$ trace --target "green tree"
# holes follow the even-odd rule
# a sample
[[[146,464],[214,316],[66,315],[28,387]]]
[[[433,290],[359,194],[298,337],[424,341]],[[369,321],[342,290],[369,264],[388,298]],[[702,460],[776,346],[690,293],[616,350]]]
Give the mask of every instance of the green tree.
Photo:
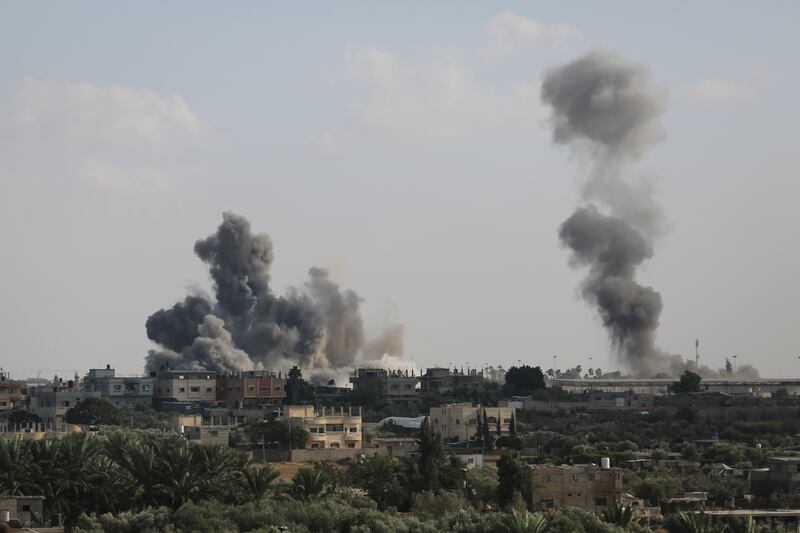
[[[675,394],[697,393],[701,391],[701,385],[702,377],[698,374],[687,370],[680,376],[679,381],[675,382],[671,385],[670,390]]]
[[[617,504],[606,507],[601,514],[601,518],[604,522],[622,527],[623,528],[627,529],[636,523],[636,507],[632,505],[627,505]]]
[[[76,405],[67,410],[65,417],[66,422],[70,424],[87,425],[120,425],[122,421],[122,411],[111,403],[101,398],[93,397],[85,399]]]
[[[513,510],[504,516],[502,522],[504,529],[507,533],[544,533],[549,531],[548,525],[544,515],[537,513],[531,513],[526,511],[520,512]]]
[[[664,525],[669,533],[726,533],[729,531],[727,525],[723,524],[715,524],[711,515],[703,513],[680,512],[669,517]]]
[[[315,396],[313,386],[302,378],[302,372],[299,367],[295,365],[291,368],[287,374],[286,389],[287,397],[287,401],[290,405],[308,403],[313,402]]]
[[[242,470],[243,477],[246,484],[246,494],[251,501],[258,502],[264,499],[273,490],[275,481],[279,478],[279,473],[274,469],[270,467],[248,467]]]
[[[505,383],[504,390],[505,394],[521,396],[529,395],[533,392],[537,390],[545,389],[544,374],[539,366],[533,367],[526,365],[520,366],[513,366],[509,368],[505,375]]]
[[[485,408],[482,411],[482,425],[481,423],[483,433],[482,438],[483,445],[485,449],[490,450],[494,450],[494,440],[491,433],[491,429],[488,420],[487,414]]]
[[[512,411],[509,429],[509,436],[513,437],[514,438],[518,437],[516,418],[515,411]]]
[[[332,485],[322,470],[310,468],[301,468],[295,474],[292,479],[292,487],[294,495],[299,499],[305,501],[310,501],[317,500],[324,497],[332,491]]]
[[[523,487],[523,478],[522,464],[518,457],[518,453],[507,451],[503,451],[501,457],[497,462],[497,470],[499,483],[497,499],[499,505],[503,508],[507,507],[512,501],[515,493],[520,494],[524,492]]]
[[[420,474],[422,478],[422,486],[423,490],[437,490],[439,487],[439,470],[444,454],[444,449],[440,434],[434,431],[430,422],[429,417],[425,417],[421,425],[419,438],[417,439],[418,451],[418,466]]]

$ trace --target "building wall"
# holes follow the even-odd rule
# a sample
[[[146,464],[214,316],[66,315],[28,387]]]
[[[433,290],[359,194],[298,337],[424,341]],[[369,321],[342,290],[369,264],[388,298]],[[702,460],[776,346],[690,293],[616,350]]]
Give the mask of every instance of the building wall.
[[[23,384],[19,382],[9,381],[1,377],[0,378],[0,412],[6,411],[22,405],[24,401],[24,397],[22,393]]]
[[[496,434],[496,424],[499,417],[501,424],[501,435],[508,435],[512,414],[515,410],[511,407],[486,407],[476,406],[466,404],[448,404],[437,407],[431,407],[429,414],[429,420],[434,430],[442,435],[442,439],[463,442],[475,438],[477,431],[478,416],[482,418],[485,411],[492,434]]]
[[[130,407],[141,405],[150,405],[153,395],[154,378],[150,377],[130,376],[131,377],[116,376],[114,369],[108,367],[104,369],[91,369],[82,382],[82,389],[87,392],[99,392],[102,398],[117,406]]]
[[[83,400],[90,397],[100,397],[100,392],[88,392],[77,390],[73,388],[62,388],[58,386],[51,387],[33,387],[29,389],[29,411],[40,417],[45,428],[50,429],[65,425],[64,417],[69,409],[75,406]]]
[[[217,377],[217,400],[224,402],[257,403],[279,403],[286,397],[285,384],[285,379],[273,373],[264,371],[252,371],[229,375],[221,375]]]
[[[779,492],[789,495],[800,495],[800,459],[794,458],[767,458],[767,470],[758,469],[751,472],[751,489],[754,495],[761,497],[768,497],[774,493]]]
[[[421,385],[422,391],[427,393],[434,392],[442,392],[462,388],[477,388],[481,386],[484,380],[483,375],[474,370],[465,372],[451,371],[447,368],[428,368],[425,373],[421,378]]]
[[[210,371],[167,371],[157,375],[154,386],[153,400],[165,400],[194,403],[214,403],[216,399],[216,372]]]
[[[0,512],[6,511],[10,513],[10,518],[19,520],[25,527],[38,527],[45,524],[44,509],[44,498],[33,496],[0,496]]]
[[[394,406],[400,406],[411,407],[421,404],[420,389],[417,388],[420,378],[411,373],[395,370],[390,370],[374,368],[359,368],[354,376],[350,378],[354,392],[369,387],[375,387],[380,400]]]
[[[362,421],[360,410],[357,415],[350,410],[327,408],[321,408],[318,412],[313,406],[308,405],[286,406],[283,418],[293,427],[300,427],[309,432],[309,437],[308,449],[362,449]]]
[[[622,469],[617,468],[603,469],[594,465],[578,466],[545,466],[535,465],[528,468],[528,481],[531,487],[531,506],[534,511],[551,508],[574,507],[588,511],[599,511],[609,505],[618,504],[622,495],[623,489],[622,479],[623,473]]]

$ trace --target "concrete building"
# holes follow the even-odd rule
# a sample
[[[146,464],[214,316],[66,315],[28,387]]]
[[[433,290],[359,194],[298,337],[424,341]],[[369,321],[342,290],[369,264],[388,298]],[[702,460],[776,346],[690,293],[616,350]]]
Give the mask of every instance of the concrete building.
[[[447,368],[428,368],[425,374],[421,376],[421,389],[423,393],[435,393],[467,388],[468,389],[478,389],[483,383],[484,379],[483,374],[475,370],[468,370],[467,372],[455,370],[452,371]]]
[[[623,471],[619,468],[603,468],[593,465],[558,466],[554,465],[528,465],[527,480],[531,488],[530,492],[531,496],[530,506],[533,510],[556,509],[564,507],[573,507],[588,511],[597,512],[610,505],[619,504],[623,493]]]
[[[272,371],[245,371],[232,374],[218,375],[216,379],[216,401],[226,404],[241,407],[257,404],[281,404],[286,396],[285,386],[286,382],[285,378]]]
[[[451,442],[463,442],[475,439],[477,432],[478,417],[482,418],[485,411],[489,426],[493,434],[496,434],[496,427],[499,419],[501,428],[501,435],[508,435],[514,409],[510,407],[485,407],[477,406],[467,403],[449,404],[430,408],[429,418],[434,430],[442,435],[443,440]]]
[[[11,380],[8,374],[0,369],[0,413],[13,409],[24,404],[25,397],[23,394],[24,383]]]
[[[52,383],[45,386],[29,387],[28,392],[28,410],[39,417],[45,430],[64,430],[66,426],[65,418],[66,412],[86,398],[95,397],[100,398],[100,392],[87,392],[81,390],[79,377],[75,375],[74,379],[66,381],[56,376]]]
[[[420,390],[418,386],[420,378],[414,375],[414,371],[389,370],[377,368],[359,368],[350,379],[355,392],[374,390],[379,401],[384,402],[391,406],[414,407],[421,404]]]
[[[81,387],[84,392],[100,392],[100,397],[120,407],[149,406],[152,402],[154,378],[150,377],[133,376],[125,377],[115,375],[115,370],[107,364],[105,369],[90,369],[89,373],[85,376]]]
[[[184,371],[166,370],[158,373],[154,376],[153,404],[158,405],[166,403],[193,404],[212,404],[216,403],[217,394],[216,389],[216,371]]]
[[[24,528],[41,527],[47,525],[44,513],[44,496],[13,496],[5,495],[0,497],[0,525],[4,522],[17,525]]]
[[[229,442],[230,427],[226,426],[205,426],[200,425],[196,426],[184,426],[184,435],[189,442],[200,444],[211,444],[215,445],[228,446]]]
[[[545,381],[548,387],[557,386],[568,392],[577,393],[582,393],[586,391],[599,391],[615,393],[628,392],[660,396],[669,394],[669,388],[678,378],[653,379],[623,378],[590,378],[584,379],[550,378]],[[703,379],[701,383],[702,391],[744,396],[769,397],[777,391],[783,389],[791,396],[800,396],[800,379],[760,378],[754,378],[746,379],[733,377],[729,379]]]
[[[769,457],[767,461],[767,468],[752,470],[750,477],[751,490],[754,495],[760,497],[768,497],[774,494],[779,493],[790,496],[800,495],[800,457]]]
[[[360,407],[357,414],[353,413],[352,409],[336,409],[323,407],[318,410],[312,405],[296,405],[284,407],[282,419],[294,427],[300,427],[309,432],[309,449],[363,449],[362,436],[362,421]]]

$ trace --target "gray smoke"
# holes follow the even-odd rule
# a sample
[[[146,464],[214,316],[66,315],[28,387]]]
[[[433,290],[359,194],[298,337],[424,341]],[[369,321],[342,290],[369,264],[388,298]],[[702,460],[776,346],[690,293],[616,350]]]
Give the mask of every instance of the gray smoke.
[[[316,267],[309,270],[309,279],[303,287],[290,289],[286,296],[275,295],[269,286],[273,252],[271,239],[265,234],[253,234],[249,223],[243,216],[225,212],[222,223],[214,234],[195,243],[195,254],[208,265],[214,289],[214,302],[199,296],[190,296],[171,308],[158,311],[146,319],[147,336],[166,349],[150,351],[146,361],[148,371],[155,371],[165,366],[174,369],[205,369],[223,372],[257,368],[280,369],[296,364],[308,371],[328,375],[358,362],[365,344],[364,328],[360,310],[361,298],[353,291],[343,290],[330,279],[327,271]]]
[[[404,354],[404,328],[400,324],[389,328],[375,338],[366,343],[363,349],[364,357],[369,360],[379,360],[385,355],[393,355],[395,356]]]
[[[640,285],[636,280],[637,267],[653,256],[652,239],[659,231],[663,217],[660,208],[652,198],[650,185],[628,181],[622,172],[626,163],[641,156],[647,148],[660,138],[660,116],[664,109],[663,97],[644,67],[628,63],[616,55],[603,51],[592,51],[583,57],[547,73],[542,84],[541,98],[552,110],[553,137],[556,143],[569,145],[579,156],[589,159],[590,175],[582,190],[584,200],[591,203],[580,207],[560,227],[559,238],[572,252],[572,266],[589,266],[589,272],[581,287],[584,299],[596,306],[613,344],[626,364],[637,374],[647,374],[672,369],[672,359],[655,348],[655,338],[662,306],[661,295],[652,288]]]

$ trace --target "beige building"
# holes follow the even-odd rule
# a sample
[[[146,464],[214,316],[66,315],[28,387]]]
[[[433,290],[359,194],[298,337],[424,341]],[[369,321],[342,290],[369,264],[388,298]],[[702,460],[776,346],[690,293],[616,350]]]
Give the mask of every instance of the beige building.
[[[216,372],[212,371],[162,371],[155,376],[153,395],[154,403],[170,402],[193,403],[216,403]]]
[[[467,403],[461,404],[449,404],[430,408],[429,418],[434,430],[441,434],[442,438],[447,441],[461,442],[475,439],[477,432],[478,416],[482,419],[485,411],[490,430],[495,434],[498,420],[500,421],[501,435],[508,435],[514,407],[485,407],[477,406]]]
[[[284,407],[283,419],[293,427],[301,427],[309,433],[310,437],[308,447],[312,449],[362,449],[362,420],[360,407],[357,414],[354,414],[351,408],[337,410],[331,407],[323,407],[317,410],[312,405],[296,405]]]
[[[610,505],[619,504],[623,491],[623,470],[619,468],[604,468],[594,465],[557,466],[553,465],[528,465],[528,481],[531,485],[531,506],[532,510],[555,509],[566,507],[573,507],[588,511],[599,511]]]

